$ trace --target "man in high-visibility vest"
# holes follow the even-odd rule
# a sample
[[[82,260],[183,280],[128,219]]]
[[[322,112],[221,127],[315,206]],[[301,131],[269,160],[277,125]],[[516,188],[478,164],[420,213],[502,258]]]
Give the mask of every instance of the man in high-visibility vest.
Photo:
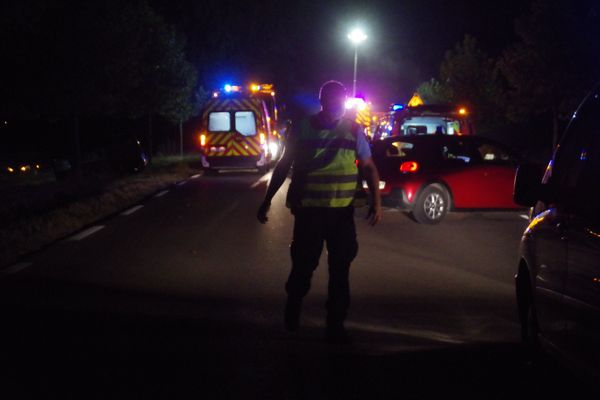
[[[353,203],[358,181],[358,168],[360,168],[368,184],[372,198],[367,219],[372,226],[378,223],[382,216],[379,188],[379,175],[371,157],[369,145],[360,127],[352,120],[344,118],[346,91],[341,82],[329,81],[321,87],[319,97],[322,107],[322,112],[300,121],[299,125],[293,128],[288,137],[284,153],[274,170],[265,198],[258,211],[257,218],[262,224],[268,220],[267,215],[272,199],[285,180],[293,164],[293,174],[286,201],[295,218],[291,249],[292,267],[286,286],[287,298],[285,310],[285,327],[290,331],[298,330],[302,300],[309,291],[312,275],[318,264],[324,241],[327,246],[329,270],[326,341],[334,343],[347,343],[349,339],[344,324],[350,302],[349,279],[349,268],[358,251],[355,228]]]

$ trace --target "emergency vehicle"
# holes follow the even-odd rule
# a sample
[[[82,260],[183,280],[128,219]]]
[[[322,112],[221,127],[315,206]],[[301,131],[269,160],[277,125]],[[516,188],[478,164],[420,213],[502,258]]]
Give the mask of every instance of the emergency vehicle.
[[[349,118],[354,119],[357,124],[361,126],[365,134],[370,138],[372,133],[372,128],[371,126],[373,121],[371,117],[371,104],[367,102],[362,98],[357,97],[356,97],[346,99],[345,107],[346,109],[346,114]]]
[[[249,86],[250,91],[249,93],[251,97],[262,99],[265,103],[269,114],[267,119],[270,125],[272,135],[280,139],[280,135],[278,131],[278,112],[276,98],[276,94],[274,85],[269,83],[264,83],[258,84],[254,83]]]
[[[380,130],[378,139],[382,139],[388,136],[424,135],[431,134],[464,135],[471,135],[475,134],[474,126],[469,117],[469,113],[466,107],[458,106],[450,104],[425,104],[416,92],[406,106],[402,104],[394,104],[391,108],[389,121]]]
[[[211,99],[204,105],[201,117],[200,130],[198,138],[203,168],[208,171],[216,171],[230,169],[256,169],[260,172],[266,172],[272,164],[279,157],[280,149],[280,141],[278,135],[271,127],[271,118],[268,107],[264,99],[252,91],[251,87],[247,89],[240,86],[225,85],[223,89],[214,91]]]

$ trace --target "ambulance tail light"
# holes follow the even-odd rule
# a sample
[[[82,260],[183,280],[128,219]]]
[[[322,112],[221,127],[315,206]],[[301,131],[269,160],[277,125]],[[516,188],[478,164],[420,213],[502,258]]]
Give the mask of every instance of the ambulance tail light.
[[[260,133],[259,137],[260,143],[261,145],[265,145],[266,141],[266,137],[264,133]]]
[[[207,146],[206,145],[206,136],[205,134],[201,134],[200,137],[200,145],[203,147]]]
[[[403,162],[400,166],[400,172],[405,173],[412,173],[417,172],[419,168],[419,164],[417,162],[413,161],[406,161],[408,162]]]

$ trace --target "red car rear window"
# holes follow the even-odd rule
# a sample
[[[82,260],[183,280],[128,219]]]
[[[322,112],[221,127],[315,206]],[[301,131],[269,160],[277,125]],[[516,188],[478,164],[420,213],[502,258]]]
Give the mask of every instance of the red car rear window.
[[[412,155],[415,151],[415,146],[413,143],[398,141],[388,143],[383,152],[386,157],[401,158],[407,157]]]

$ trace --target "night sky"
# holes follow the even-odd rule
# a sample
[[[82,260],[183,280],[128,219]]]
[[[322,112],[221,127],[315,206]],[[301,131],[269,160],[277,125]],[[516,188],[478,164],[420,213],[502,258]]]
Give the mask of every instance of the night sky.
[[[198,83],[207,93],[226,84],[275,83],[282,119],[293,119],[318,109],[318,89],[323,82],[334,79],[352,87],[354,46],[346,36],[354,27],[362,27],[369,37],[359,47],[358,76],[358,94],[372,102],[376,111],[388,110],[391,103],[407,101],[421,83],[437,77],[445,54],[469,35],[477,40],[481,49],[494,60],[512,44],[521,40],[515,33],[515,19],[529,14],[534,1],[554,2],[569,18],[542,26],[556,26],[556,31],[543,32],[552,46],[561,41],[564,49],[550,55],[559,61],[546,63],[552,73],[537,88],[550,88],[555,75],[565,83],[556,90],[567,116],[581,91],[578,85],[587,85],[598,76],[597,23],[600,13],[600,0],[495,0],[485,1],[453,0],[285,1],[277,0],[250,1],[232,0],[137,0],[137,7],[126,7],[117,0],[56,0],[6,0],[0,4],[3,33],[0,37],[0,47],[5,55],[5,91],[16,96],[5,96],[1,111],[11,119],[18,119],[23,128],[27,135],[0,134],[0,140],[16,142],[28,152],[32,142],[45,151],[52,145],[54,153],[69,154],[71,132],[70,117],[77,116],[85,147],[86,136],[90,148],[95,145],[93,129],[104,129],[98,120],[111,124],[123,124],[126,130],[146,132],[148,119],[139,116],[154,115],[153,126],[157,143],[167,142],[172,123],[157,105],[148,105],[146,93],[161,89],[154,79],[145,78],[136,86],[136,74],[148,73],[148,66],[170,49],[178,48],[179,40],[172,40],[170,46],[161,46],[152,33],[152,29],[164,29],[161,17],[185,40],[185,56],[198,72]],[[502,115],[489,117],[490,125],[517,124],[521,130],[510,128],[516,138],[521,132],[550,131],[552,120],[542,101],[537,101],[528,112],[534,117],[523,121],[508,121],[507,111],[497,107]],[[132,33],[123,28],[122,36],[107,35],[119,23],[133,26]],[[143,38],[140,53],[151,58],[139,61],[137,38]],[[133,47],[124,47],[122,55],[114,42],[120,39]],[[479,104],[480,116],[485,117],[485,100]],[[133,83],[128,90],[115,90],[125,83]],[[0,151],[11,152],[2,142]],[[506,96],[498,96],[499,103],[506,102]],[[74,97],[86,98],[88,103],[77,101]],[[561,79],[569,72],[571,81]],[[87,40],[98,41],[95,45],[88,45]],[[150,107],[148,114],[139,110]],[[153,11],[145,12],[148,3]]]
[[[278,85],[283,99],[293,103],[309,103],[314,100],[314,94],[322,81],[336,78],[351,87],[354,50],[346,35],[353,26],[362,26],[370,37],[359,49],[358,92],[377,105],[385,106],[394,101],[406,101],[421,82],[437,75],[445,52],[455,46],[467,34],[476,37],[485,51],[494,56],[514,40],[514,19],[528,10],[530,1],[507,0],[503,1],[375,1],[342,1],[285,3],[280,1],[246,2],[222,1],[152,0],[152,6],[187,37],[190,60],[199,68],[201,84],[208,90],[228,82],[245,82],[252,80],[271,81]]]

